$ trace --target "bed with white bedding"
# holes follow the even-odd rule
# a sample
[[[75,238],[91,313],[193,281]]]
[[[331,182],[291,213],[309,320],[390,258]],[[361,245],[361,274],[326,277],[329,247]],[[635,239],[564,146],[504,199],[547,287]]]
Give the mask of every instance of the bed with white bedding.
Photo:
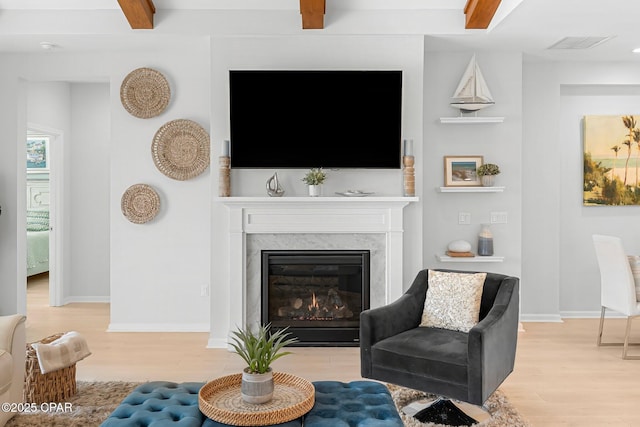
[[[49,271],[49,210],[27,210],[27,277]]]

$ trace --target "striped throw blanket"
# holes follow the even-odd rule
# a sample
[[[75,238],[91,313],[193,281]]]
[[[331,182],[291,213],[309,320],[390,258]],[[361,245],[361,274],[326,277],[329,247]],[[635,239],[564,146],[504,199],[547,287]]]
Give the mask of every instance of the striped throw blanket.
[[[41,372],[43,374],[61,369],[70,366],[83,359],[91,354],[87,342],[78,332],[70,331],[48,344],[38,343],[33,343],[32,346],[36,353]]]

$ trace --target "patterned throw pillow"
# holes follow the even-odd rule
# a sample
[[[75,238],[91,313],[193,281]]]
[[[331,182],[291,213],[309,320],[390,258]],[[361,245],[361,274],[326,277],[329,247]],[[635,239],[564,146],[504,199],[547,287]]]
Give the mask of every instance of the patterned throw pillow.
[[[45,231],[49,230],[49,211],[45,210],[27,210],[26,221],[27,231]]]
[[[486,273],[464,273],[444,272],[429,270],[428,287],[422,318],[420,326],[434,327],[467,332],[479,321],[480,306]]]
[[[632,273],[635,283],[635,287],[636,301],[640,302],[640,256],[634,256],[630,255],[628,257]]]

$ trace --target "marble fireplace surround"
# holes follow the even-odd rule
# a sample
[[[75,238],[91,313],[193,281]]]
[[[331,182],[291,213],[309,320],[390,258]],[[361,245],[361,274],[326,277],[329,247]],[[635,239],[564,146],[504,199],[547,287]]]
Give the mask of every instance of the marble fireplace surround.
[[[253,324],[260,320],[260,251],[264,249],[355,249],[371,251],[370,307],[374,308],[393,301],[402,295],[403,207],[418,200],[413,197],[292,197],[271,198],[267,197],[229,197],[218,200],[228,208],[229,230],[229,325],[242,325]]]

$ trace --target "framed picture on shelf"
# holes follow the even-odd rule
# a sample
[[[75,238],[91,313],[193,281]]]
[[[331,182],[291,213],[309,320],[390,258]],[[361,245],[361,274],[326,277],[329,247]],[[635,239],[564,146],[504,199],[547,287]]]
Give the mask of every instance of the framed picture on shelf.
[[[483,164],[483,156],[444,156],[444,185],[447,187],[464,187],[481,186],[481,180],[477,173],[477,168]]]
[[[27,172],[45,172],[49,171],[49,137],[44,136],[40,137],[30,137],[27,138],[26,146],[26,150]]]

